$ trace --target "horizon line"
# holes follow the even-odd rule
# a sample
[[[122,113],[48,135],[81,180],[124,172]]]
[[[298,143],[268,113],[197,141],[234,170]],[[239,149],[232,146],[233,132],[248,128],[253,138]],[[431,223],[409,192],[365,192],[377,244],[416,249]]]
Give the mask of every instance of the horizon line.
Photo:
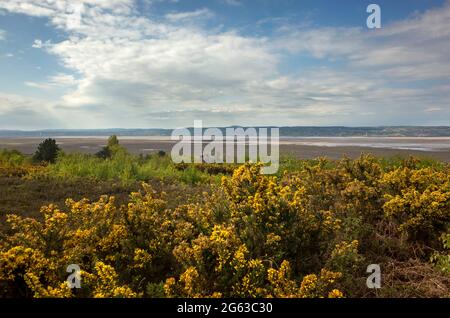
[[[309,126],[305,125],[290,125],[286,126],[270,125],[229,125],[225,126],[204,126],[201,128],[230,128],[234,127],[251,128],[419,128],[450,128],[450,125],[374,125],[358,126],[336,125],[313,125]],[[99,128],[58,128],[26,129],[0,129],[0,132],[32,132],[55,131],[96,131],[119,130],[172,130],[182,128],[188,128],[186,129],[195,128],[192,126],[179,126],[181,127],[169,128],[152,127],[144,128],[125,128],[121,127]]]

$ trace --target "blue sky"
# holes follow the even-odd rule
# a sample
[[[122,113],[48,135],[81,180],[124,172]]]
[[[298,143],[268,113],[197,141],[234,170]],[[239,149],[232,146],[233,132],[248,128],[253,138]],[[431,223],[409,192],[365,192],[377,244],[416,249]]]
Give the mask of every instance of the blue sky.
[[[201,120],[208,126],[241,125],[450,125],[450,1],[426,0],[392,1],[228,0],[1,0],[0,8],[0,129],[181,127],[192,126],[194,120]],[[368,29],[366,6],[376,2],[381,8],[382,29]]]

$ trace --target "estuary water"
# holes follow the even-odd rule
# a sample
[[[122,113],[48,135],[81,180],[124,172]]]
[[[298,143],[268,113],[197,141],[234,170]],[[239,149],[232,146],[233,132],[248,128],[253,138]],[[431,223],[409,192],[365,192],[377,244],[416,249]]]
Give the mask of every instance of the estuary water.
[[[325,147],[356,147],[377,148],[422,151],[426,152],[443,151],[450,151],[450,137],[280,137],[280,143],[284,144],[312,146]]]

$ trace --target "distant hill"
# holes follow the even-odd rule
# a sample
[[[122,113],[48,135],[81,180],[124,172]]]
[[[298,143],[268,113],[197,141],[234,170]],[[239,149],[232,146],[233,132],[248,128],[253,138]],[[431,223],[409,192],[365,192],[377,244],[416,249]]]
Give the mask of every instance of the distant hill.
[[[368,127],[321,126],[294,126],[290,127],[280,127],[280,136],[291,137],[355,137],[359,136],[374,137],[378,136],[389,137],[450,137],[450,126],[390,126]],[[156,128],[146,129],[113,129],[66,129],[44,130],[29,131],[15,130],[0,130],[0,137],[57,137],[68,136],[109,136],[113,134],[120,136],[170,136],[173,129],[160,129]],[[225,131],[226,127],[222,127],[221,130]],[[270,126],[269,128],[276,126]]]
[[[406,137],[450,137],[450,126],[391,126],[369,127],[343,127],[339,126],[333,127],[309,127],[298,126],[294,127],[280,127],[280,136],[294,136],[298,137],[303,136],[307,137],[310,136],[324,137],[328,136],[339,137],[363,136]]]

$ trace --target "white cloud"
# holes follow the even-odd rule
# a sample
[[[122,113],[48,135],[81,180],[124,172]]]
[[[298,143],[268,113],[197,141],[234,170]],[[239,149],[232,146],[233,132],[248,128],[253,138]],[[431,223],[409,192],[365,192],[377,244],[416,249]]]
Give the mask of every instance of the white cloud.
[[[77,80],[75,79],[73,75],[67,74],[59,73],[55,75],[50,77],[47,81],[43,82],[38,82],[26,81],[24,84],[30,87],[48,90],[56,88],[66,88],[77,85]]]
[[[30,127],[37,129],[56,128],[64,124],[54,113],[54,103],[49,101],[35,98],[31,98],[10,94],[0,93],[0,126],[3,129],[30,129]]]
[[[1,29],[0,30],[0,41],[4,40],[6,37],[6,31],[5,31]]]
[[[68,34],[66,39],[56,43],[36,39],[32,47],[40,48],[57,57],[61,63],[76,75],[58,74],[43,82],[26,82],[27,86],[43,89],[64,89],[64,95],[49,106],[55,118],[71,127],[138,127],[192,125],[192,119],[199,118],[211,125],[240,124],[303,124],[308,125],[331,124],[385,124],[440,120],[450,104],[449,88],[444,86],[406,88],[404,82],[450,78],[449,5],[418,15],[413,19],[385,26],[378,32],[354,28],[320,28],[283,26],[283,32],[272,38],[245,36],[239,33],[204,29],[191,23],[209,16],[213,13],[205,8],[190,12],[169,13],[162,22],[139,15],[131,0],[82,0],[83,8],[79,24],[69,23],[73,17],[67,0],[27,1],[9,0],[0,2],[0,7],[10,12],[47,17],[52,25]],[[340,61],[341,67],[318,67],[287,75],[280,71],[280,62],[303,54],[309,55],[327,62]],[[37,104],[27,103],[27,110]],[[439,27],[429,21],[439,21]],[[390,82],[396,83],[397,88],[392,88]]]
[[[206,19],[212,18],[215,14],[210,10],[206,8],[202,8],[194,11],[187,12],[183,12],[171,13],[165,15],[166,19],[172,22],[189,21],[191,20]]]
[[[33,44],[32,47],[35,48],[41,49],[43,46],[43,42],[41,40],[37,39],[36,39]]]
[[[413,81],[420,80],[450,78],[450,22],[450,0],[441,7],[432,9],[399,22],[384,26],[380,29],[375,31],[361,28],[297,28],[283,29],[283,34],[274,42],[274,46],[286,50],[291,53],[309,53],[317,58],[332,59],[342,59],[355,69],[365,68],[375,70],[390,79]]]
[[[41,1],[37,0],[4,0],[1,4],[1,9],[11,12],[24,14],[32,16],[45,17],[51,17],[65,15],[65,16],[70,15],[73,11],[74,2],[70,0],[45,0]],[[119,14],[127,14],[131,12],[134,4],[134,0],[78,0],[77,3],[87,7],[94,7],[98,10],[109,10],[114,13]]]

